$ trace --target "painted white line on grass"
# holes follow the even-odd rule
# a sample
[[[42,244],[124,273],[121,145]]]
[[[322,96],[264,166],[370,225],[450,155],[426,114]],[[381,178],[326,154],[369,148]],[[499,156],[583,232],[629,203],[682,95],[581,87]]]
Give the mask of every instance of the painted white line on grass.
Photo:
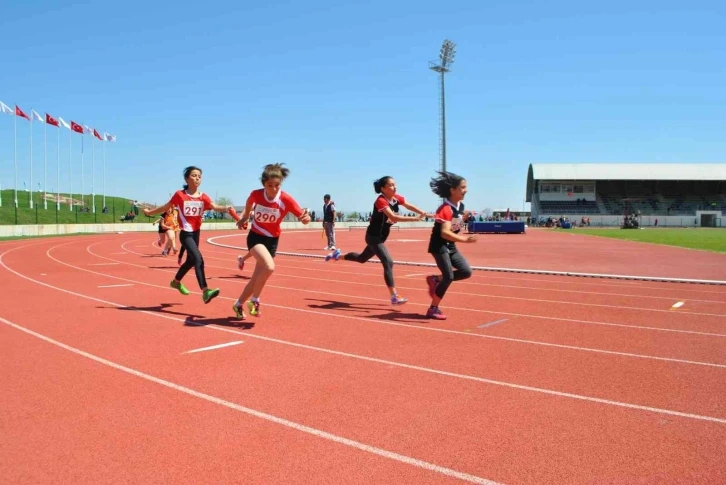
[[[196,349],[185,352],[183,353],[188,354],[218,349],[241,344],[244,342],[242,341],[232,341],[234,342],[230,342],[222,344]]]
[[[461,480],[472,483],[492,485],[496,485],[497,482],[420,460],[346,438],[295,422],[224,400],[142,372],[102,358],[66,344],[26,328],[0,317],[0,322],[53,345],[101,364],[131,375],[215,404],[258,418],[324,439],[369,453]]]

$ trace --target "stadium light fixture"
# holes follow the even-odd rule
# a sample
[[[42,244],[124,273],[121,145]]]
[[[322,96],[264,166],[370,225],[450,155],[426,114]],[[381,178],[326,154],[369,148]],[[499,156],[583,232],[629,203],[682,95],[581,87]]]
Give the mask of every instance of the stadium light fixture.
[[[450,67],[454,61],[456,53],[456,44],[448,39],[445,39],[440,50],[439,58],[439,62],[433,61],[429,61],[429,68],[439,74],[440,78],[440,116],[439,120],[440,130],[440,136],[439,140],[440,150],[440,158],[441,170],[446,172],[446,135],[445,112],[445,82],[444,77],[445,73],[450,72]]]

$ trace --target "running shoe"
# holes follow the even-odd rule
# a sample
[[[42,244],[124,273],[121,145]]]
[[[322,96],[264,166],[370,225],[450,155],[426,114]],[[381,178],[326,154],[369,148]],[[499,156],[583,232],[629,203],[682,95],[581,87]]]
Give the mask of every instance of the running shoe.
[[[260,305],[259,301],[253,301],[251,300],[247,302],[248,308],[250,315],[259,317],[261,314]]]
[[[439,320],[446,320],[447,317],[440,311],[438,307],[430,307],[427,312],[426,315],[427,318]]]
[[[244,259],[243,261],[243,256],[239,256],[237,257],[238,263],[238,267],[240,271],[243,271],[245,264]]]
[[[220,291],[219,289],[209,289],[209,288],[203,291],[202,298],[205,304],[207,304],[213,299],[219,295]]]
[[[245,316],[242,305],[238,305],[238,301],[233,304],[233,310],[235,314],[237,320],[245,320]]]
[[[181,282],[177,282],[173,280],[169,283],[171,287],[178,290],[182,295],[189,295],[190,292],[186,288]]]
[[[340,249],[336,249],[336,250],[326,256],[325,259],[326,262],[332,260],[330,259],[335,259],[335,262],[339,260],[341,256],[341,252]]]
[[[397,294],[396,294],[391,297],[391,304],[394,305],[400,305],[405,304],[408,300],[405,298],[401,297]]]
[[[438,277],[438,276],[431,275],[426,277],[426,281],[429,289],[429,294],[431,298],[435,298],[435,291],[440,281]]]

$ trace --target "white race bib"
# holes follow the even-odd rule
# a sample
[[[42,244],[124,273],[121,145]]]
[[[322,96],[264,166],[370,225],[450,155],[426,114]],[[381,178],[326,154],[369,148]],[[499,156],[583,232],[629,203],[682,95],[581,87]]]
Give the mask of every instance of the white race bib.
[[[255,206],[255,221],[263,223],[273,223],[280,219],[280,213],[279,209],[275,208],[271,208],[259,205]]]
[[[183,212],[184,216],[201,216],[203,212],[204,208],[204,201],[184,201],[183,208]]]

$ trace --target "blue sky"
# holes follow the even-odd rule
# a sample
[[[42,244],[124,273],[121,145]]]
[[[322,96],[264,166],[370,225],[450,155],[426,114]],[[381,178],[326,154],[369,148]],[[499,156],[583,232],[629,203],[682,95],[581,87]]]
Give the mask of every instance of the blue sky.
[[[375,0],[353,6],[338,2],[259,2],[253,6],[235,2],[75,2],[72,6],[44,0],[2,3],[0,101],[84,124],[118,135],[118,143],[107,145],[107,193],[160,203],[182,184],[182,167],[192,163],[204,168],[203,191],[243,203],[250,190],[257,188],[262,165],[277,161],[286,162],[293,172],[283,187],[303,205],[317,209],[325,192],[331,193],[340,210],[370,210],[374,198],[372,179],[393,174],[401,192],[422,208],[433,209],[438,201],[427,185],[438,164],[438,78],[428,67],[446,37],[457,43],[457,58],[446,81],[448,168],[469,179],[468,208],[522,208],[528,163],[723,162],[726,157],[726,5],[722,2],[615,1],[607,2],[384,2]],[[13,186],[13,119],[0,113],[0,183],[5,189]],[[29,130],[27,121],[18,119],[19,185],[29,180]],[[36,123],[33,138],[34,186],[43,165],[43,128]],[[57,152],[55,128],[48,127],[49,190],[54,189]],[[61,190],[68,190],[68,130],[61,131]],[[73,190],[80,188],[80,135],[73,135]],[[84,160],[85,191],[90,193],[91,159],[88,136]],[[100,144],[96,144],[96,193],[101,193]]]

